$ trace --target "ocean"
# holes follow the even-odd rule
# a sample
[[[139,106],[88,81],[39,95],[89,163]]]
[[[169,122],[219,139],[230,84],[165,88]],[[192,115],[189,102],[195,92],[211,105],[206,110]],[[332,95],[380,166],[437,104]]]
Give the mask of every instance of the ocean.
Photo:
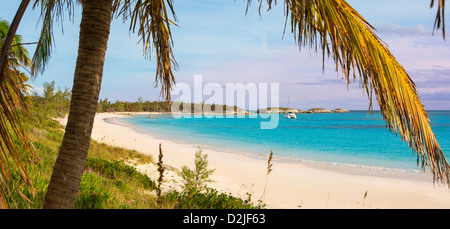
[[[352,111],[348,113],[311,113],[297,114],[297,119],[283,119],[284,114],[279,115],[278,127],[271,129],[261,129],[261,122],[268,122],[267,117],[255,116],[222,116],[221,118],[205,116],[200,118],[174,117],[170,115],[156,114],[154,118],[148,118],[149,115],[139,115],[122,118],[123,121],[134,126],[136,130],[157,137],[200,146],[204,148],[208,147],[227,152],[239,153],[267,158],[271,150],[276,158],[309,163],[320,163],[332,165],[342,165],[359,167],[410,170],[421,170],[417,165],[417,156],[399,136],[389,131],[379,111],[369,114],[365,111]],[[450,159],[450,111],[427,111],[433,130],[446,157]]]

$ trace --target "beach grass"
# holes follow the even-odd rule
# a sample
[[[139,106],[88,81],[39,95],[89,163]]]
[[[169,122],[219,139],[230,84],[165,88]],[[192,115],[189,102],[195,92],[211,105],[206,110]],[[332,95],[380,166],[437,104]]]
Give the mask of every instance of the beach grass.
[[[260,202],[263,202],[265,199],[265,195],[267,187],[268,175],[271,173],[273,164],[272,162],[273,156],[273,152],[271,149],[270,153],[269,158],[267,162],[267,169],[265,182],[264,186],[264,190],[262,195],[260,199]]]

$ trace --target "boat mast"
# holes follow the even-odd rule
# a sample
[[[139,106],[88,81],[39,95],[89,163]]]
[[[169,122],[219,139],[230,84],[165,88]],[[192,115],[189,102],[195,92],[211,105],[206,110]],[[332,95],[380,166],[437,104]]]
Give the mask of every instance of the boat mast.
[[[290,108],[290,92],[289,90],[288,97],[288,111]]]

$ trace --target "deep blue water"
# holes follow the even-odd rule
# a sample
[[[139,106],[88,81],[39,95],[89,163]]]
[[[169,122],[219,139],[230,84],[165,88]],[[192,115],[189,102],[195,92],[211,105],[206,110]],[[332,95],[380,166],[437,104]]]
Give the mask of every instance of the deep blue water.
[[[279,122],[276,129],[260,129],[261,122],[267,122],[271,119],[261,117],[251,118],[247,116],[238,116],[218,118],[203,117],[199,118],[175,118],[170,115],[153,115],[157,118],[151,119],[146,115],[131,116],[123,119],[127,123],[134,125],[137,129],[150,133],[154,136],[181,141],[205,147],[209,147],[241,153],[264,155],[268,155],[271,149],[278,156],[306,161],[395,168],[408,169],[420,169],[415,162],[417,158],[406,142],[401,141],[400,137],[389,131],[379,112],[367,114],[367,111],[353,111],[349,113],[297,114],[297,119],[284,119],[283,115],[279,115]],[[429,118],[432,122],[432,128],[437,137],[439,144],[448,158],[450,157],[450,111],[428,111]]]

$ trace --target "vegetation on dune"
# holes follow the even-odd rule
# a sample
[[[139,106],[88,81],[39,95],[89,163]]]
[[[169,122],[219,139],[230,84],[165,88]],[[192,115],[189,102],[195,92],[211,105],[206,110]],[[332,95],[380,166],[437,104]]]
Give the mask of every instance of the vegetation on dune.
[[[194,163],[194,168],[192,169],[186,166],[182,166],[180,174],[183,179],[184,189],[182,192],[174,191],[168,193],[160,198],[160,203],[163,203],[167,207],[178,209],[245,209],[264,208],[265,206],[261,201],[258,205],[254,205],[251,201],[251,194],[247,194],[248,198],[244,200],[233,196],[229,194],[221,193],[214,189],[208,187],[208,183],[214,182],[210,177],[213,173],[215,169],[208,169],[208,155],[203,153],[201,149],[198,149],[195,154]]]
[[[183,192],[173,191],[167,194],[162,198],[162,202],[166,206],[175,209],[257,209],[264,208],[264,205],[254,205],[251,201],[251,195],[247,193],[248,198],[244,200],[225,193],[221,193],[214,189],[208,188],[207,187],[206,192]]]

